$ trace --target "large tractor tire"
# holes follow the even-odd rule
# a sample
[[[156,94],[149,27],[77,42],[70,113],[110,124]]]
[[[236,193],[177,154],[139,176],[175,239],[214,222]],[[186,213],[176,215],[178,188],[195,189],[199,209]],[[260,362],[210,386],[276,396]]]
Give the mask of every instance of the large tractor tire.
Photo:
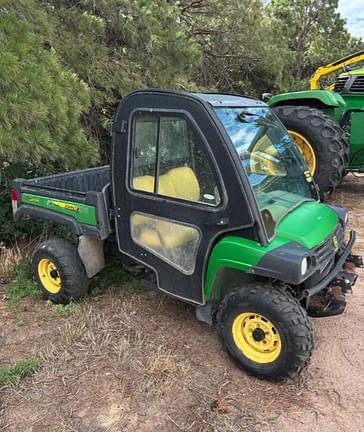
[[[314,108],[303,106],[292,106],[288,105],[273,107],[273,110],[279,118],[290,134],[304,158],[315,180],[319,187],[321,200],[324,200],[328,198],[339,184],[344,176],[348,165],[349,153],[349,149],[342,130],[337,122],[321,111]]]
[[[226,296],[220,304],[216,319],[219,336],[225,350],[238,366],[250,374],[262,379],[281,380],[287,377],[292,377],[299,373],[309,362],[313,348],[313,334],[311,324],[304,309],[292,296],[276,287],[259,283],[254,283],[235,288]]]
[[[59,304],[67,304],[73,300],[77,300],[87,293],[89,281],[82,261],[75,246],[69,242],[61,239],[50,239],[40,244],[35,250],[32,257],[32,271],[34,279],[36,280],[43,293],[44,298],[49,299],[54,303]]]

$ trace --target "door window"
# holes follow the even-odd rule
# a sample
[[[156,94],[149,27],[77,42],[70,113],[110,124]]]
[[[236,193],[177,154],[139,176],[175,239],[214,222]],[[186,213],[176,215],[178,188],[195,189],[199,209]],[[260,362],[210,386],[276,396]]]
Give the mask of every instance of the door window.
[[[200,232],[197,228],[180,224],[175,222],[170,222],[152,215],[135,212],[131,217],[131,234],[133,241],[143,247],[186,274],[193,274],[195,267],[195,260],[201,238]]]
[[[161,116],[141,113],[134,116],[133,137],[132,174],[131,188],[138,190],[179,199],[204,203],[215,206],[220,203],[220,197],[215,176],[208,157],[196,135],[184,118],[176,116]]]

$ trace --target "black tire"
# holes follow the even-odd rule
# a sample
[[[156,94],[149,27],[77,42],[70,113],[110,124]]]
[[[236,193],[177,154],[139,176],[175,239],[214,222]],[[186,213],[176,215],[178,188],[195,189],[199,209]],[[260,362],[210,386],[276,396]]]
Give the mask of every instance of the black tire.
[[[288,294],[273,286],[255,283],[233,289],[221,302],[217,315],[217,327],[220,339],[225,350],[241,369],[262,379],[278,381],[288,377],[292,377],[299,373],[309,362],[314,345],[312,327],[306,312],[294,298]],[[280,343],[277,347],[277,358],[272,361],[255,361],[248,357],[236,343],[233,334],[234,325],[242,315],[257,314],[267,321],[269,325],[273,325],[272,330],[277,333],[280,339]],[[246,325],[255,321],[249,321],[241,327],[242,335]],[[270,338],[263,333],[263,339],[258,341],[264,343],[264,339]],[[259,324],[251,336],[256,332]]]
[[[72,300],[77,300],[87,293],[89,281],[82,261],[75,246],[69,242],[61,239],[51,239],[40,244],[35,250],[32,257],[32,271],[34,279],[36,280],[43,293],[45,298],[57,304],[67,304]],[[52,270],[44,271],[44,266],[49,268],[50,264],[56,268]],[[48,284],[50,279],[51,285]],[[54,287],[51,282],[55,283]]]
[[[344,161],[342,177],[343,178],[347,175],[349,166],[350,156],[350,139],[345,132],[341,127],[336,121],[333,121],[333,126],[336,130],[338,134],[341,138],[343,145],[343,157]]]
[[[317,109],[305,106],[294,106],[288,105],[273,107],[272,109],[287,129],[297,133],[304,137],[310,144],[315,154],[316,160],[316,168],[314,173],[314,180],[319,185],[321,199],[325,200],[332,194],[341,181],[345,173],[348,166],[349,154],[349,148],[344,136],[344,133],[337,122],[329,116]]]

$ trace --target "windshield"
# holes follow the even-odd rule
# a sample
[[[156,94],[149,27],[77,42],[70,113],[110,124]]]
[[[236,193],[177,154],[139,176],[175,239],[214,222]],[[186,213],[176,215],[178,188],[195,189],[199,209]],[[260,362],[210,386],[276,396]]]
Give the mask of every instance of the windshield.
[[[269,238],[274,233],[276,224],[286,213],[303,201],[312,200],[312,179],[302,156],[286,130],[271,111],[266,107],[225,108],[215,109],[232,141],[247,174],[257,200]]]

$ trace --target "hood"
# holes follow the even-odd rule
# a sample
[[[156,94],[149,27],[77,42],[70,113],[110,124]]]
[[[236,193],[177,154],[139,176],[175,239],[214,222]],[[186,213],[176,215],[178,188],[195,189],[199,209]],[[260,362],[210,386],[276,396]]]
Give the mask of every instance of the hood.
[[[329,208],[321,203],[311,201],[309,202],[305,202],[289,213],[282,219],[277,228],[276,237],[284,240],[296,242],[309,249],[311,249],[320,243],[331,233],[338,223],[338,216]]]

